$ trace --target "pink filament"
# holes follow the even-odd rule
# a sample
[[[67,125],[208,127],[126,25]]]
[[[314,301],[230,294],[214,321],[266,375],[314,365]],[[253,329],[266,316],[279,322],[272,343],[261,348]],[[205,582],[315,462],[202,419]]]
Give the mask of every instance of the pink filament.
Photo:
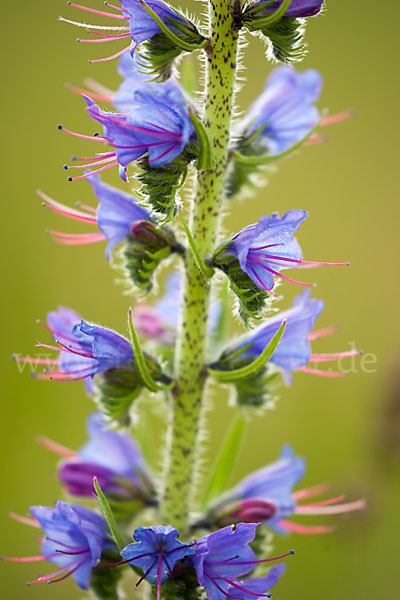
[[[95,359],[95,356],[92,354],[88,354],[81,351],[75,350],[67,346],[60,342],[61,341],[56,340],[56,343],[60,345],[65,351],[81,356],[86,358]]]
[[[82,134],[77,133],[66,129],[62,126],[61,125],[60,130],[65,132],[68,134],[82,139],[100,141],[110,141],[106,138],[101,136],[89,136]]]
[[[271,259],[275,259],[279,261],[291,262],[304,265],[308,265],[317,267],[318,266],[348,266],[348,262],[343,263],[337,262],[331,262],[309,261],[300,260],[289,258],[283,257],[275,255],[263,255],[263,258]]]
[[[312,332],[307,336],[310,341],[319,339],[326,336],[336,333],[338,331],[338,327],[336,326],[331,326],[324,328],[323,328]]]
[[[70,576],[75,572],[86,562],[87,558],[86,558],[80,562],[71,570],[63,576],[57,579],[50,581],[50,583],[54,583],[59,582],[65,579]]]
[[[332,505],[320,506],[300,506],[296,508],[296,513],[304,515],[326,515],[341,514],[357,510],[361,510],[365,508],[365,500],[359,500],[349,503]]]
[[[71,178],[73,181],[86,178],[92,175],[103,171],[118,165],[118,161],[114,162],[89,173],[84,174],[76,177]]]
[[[332,372],[315,369],[309,367],[303,366],[304,367],[300,367],[296,370],[300,371],[313,375],[329,378],[340,378],[345,376],[346,374],[345,372],[341,372],[331,371]]]
[[[163,139],[163,143],[166,143],[164,137],[169,137],[173,139],[173,140],[177,140],[181,137],[179,133],[174,132],[170,132],[162,131],[158,132],[153,129],[150,130],[149,128],[139,126],[131,124],[125,123],[121,124],[118,120],[112,118],[106,115],[101,115],[101,118],[106,121],[119,125],[137,132],[149,133],[149,130],[152,135],[162,137]],[[151,128],[153,127],[151,124]],[[90,114],[90,108],[89,111]]]
[[[76,234],[59,232],[52,230],[47,230],[50,235],[57,237],[64,238],[67,240],[76,240],[78,241],[83,240],[82,243],[88,243],[84,240],[94,241],[98,241],[106,239],[106,236],[100,232],[98,233],[86,233]]]
[[[90,212],[94,214],[97,214],[97,210],[96,208],[89,205],[83,204],[84,203],[79,203],[79,206],[84,210],[88,212]]]
[[[61,445],[46,437],[42,436],[38,436],[37,441],[42,447],[60,456],[67,458],[75,458],[77,453]]]
[[[53,365],[57,365],[58,363],[58,359],[44,359],[27,357],[23,357],[15,356],[16,361],[28,364],[33,364],[40,365],[38,364]]]
[[[110,56],[99,59],[90,60],[89,62],[92,63],[106,62],[114,59],[120,56],[130,49],[131,49],[132,45],[130,42],[129,46],[128,46],[124,48],[120,51]]]
[[[358,356],[362,353],[355,349],[350,351],[340,353],[322,354],[316,355],[318,354],[313,354],[309,357],[311,362],[328,362],[334,360],[339,360],[343,358]]]
[[[327,505],[337,504],[342,501],[344,500],[344,495],[342,495],[335,498],[332,498],[316,502],[305,504],[298,506],[297,506],[295,510],[301,510],[305,507],[309,508],[310,507],[329,506]]]
[[[92,223],[97,225],[97,219],[83,212],[66,206],[54,200],[40,190],[35,190],[41,199],[45,202],[44,206],[53,210],[69,218],[80,221]]]
[[[107,163],[113,160],[115,161],[115,153],[112,154],[112,155],[106,158],[103,158],[100,160],[93,161],[88,164],[78,165],[67,166],[68,170],[71,169],[80,169],[89,168],[106,163]]]
[[[129,30],[129,26],[110,26],[112,27],[107,26],[93,25],[88,24],[67,19],[63,17],[59,16],[58,19],[60,21],[65,22],[69,24],[75,25],[79,27],[83,27],[87,29],[112,30],[114,31]]]
[[[327,484],[319,484],[302,490],[298,490],[292,493],[293,498],[298,501],[307,498],[311,497],[318,496],[324,493],[331,487]]]
[[[9,512],[9,517],[21,523],[38,528],[40,527],[40,526],[36,519],[35,519],[31,517],[26,517],[13,512]]]
[[[348,119],[354,116],[354,111],[350,109],[324,118],[320,120],[320,126],[329,126],[329,125],[338,123]]]
[[[79,39],[79,42],[86,43],[102,43],[121,39],[127,37],[131,34],[127,33],[119,34],[111,36],[101,36],[101,39]]]
[[[104,16],[117,19],[121,19],[125,20],[127,19],[123,16],[119,15],[115,15],[111,13],[100,11],[87,7],[70,2],[68,4],[73,7],[89,12],[103,16]]]
[[[313,526],[303,525],[289,521],[283,520],[278,521],[278,525],[282,527],[287,531],[291,532],[305,535],[322,534],[333,532],[335,528],[331,526]]]
[[[160,552],[158,561],[157,574],[157,600],[160,600],[161,578],[162,570],[162,559],[163,557],[161,552]]]
[[[114,98],[110,97],[109,97],[89,91],[70,85],[67,89],[75,93],[79,94],[83,94],[94,100],[95,100],[112,103]]]
[[[253,274],[261,285],[262,289],[266,290],[271,295],[276,298],[280,297],[270,289],[266,287],[266,286],[262,281],[258,274],[256,272],[254,268],[250,267],[250,269]]]
[[[47,559],[48,557],[41,555],[37,555],[39,556],[25,557],[20,557],[22,558],[16,557],[1,557],[1,561],[2,560],[9,562],[39,562]]]
[[[249,262],[255,264],[277,276],[278,277],[283,279],[291,283],[302,286],[307,287],[314,287],[314,284],[310,283],[304,283],[290,278],[283,275],[271,268],[265,265],[258,261],[249,258]]]

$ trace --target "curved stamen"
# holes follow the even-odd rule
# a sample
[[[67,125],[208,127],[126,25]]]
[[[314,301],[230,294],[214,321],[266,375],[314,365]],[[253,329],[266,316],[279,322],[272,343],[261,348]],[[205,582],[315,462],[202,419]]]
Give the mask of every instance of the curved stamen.
[[[326,336],[336,333],[337,333],[339,327],[335,326],[330,326],[328,327],[317,330],[314,331],[309,334],[308,333],[308,338],[310,341],[319,339]]]
[[[8,515],[11,518],[21,523],[38,528],[40,528],[40,526],[36,519],[35,519],[31,517],[26,517],[13,512],[9,512]]]
[[[329,125],[338,123],[353,117],[355,115],[355,111],[353,109],[349,109],[347,110],[321,119],[319,125],[322,126],[329,126]]]
[[[84,204],[78,201],[77,203],[76,201],[76,206],[80,207],[84,210],[88,212],[90,212],[97,215],[97,208],[91,206],[86,204]]]
[[[89,354],[81,351],[75,350],[59,341],[60,340],[56,340],[56,343],[59,345],[68,352],[87,358],[92,359],[96,359],[96,357],[91,353]]]
[[[72,569],[66,574],[58,579],[50,580],[49,583],[54,583],[59,582],[67,578],[73,574],[75,572],[86,562],[87,558],[86,558],[80,562]]]
[[[68,5],[88,12],[112,18],[125,20],[127,19],[123,16],[119,15],[114,15],[113,13],[109,13],[104,11],[100,11],[92,8],[80,5],[70,2],[68,2]]]
[[[363,353],[355,349],[354,350],[342,352],[343,353],[312,354],[309,360],[312,362],[329,362],[335,360],[339,360],[343,358],[358,356]]]
[[[263,254],[262,257],[263,258],[287,262],[297,263],[297,264],[313,266],[317,267],[320,266],[349,266],[349,262],[331,262],[311,261],[307,261],[274,255]]]
[[[204,568],[204,573],[206,577],[208,577],[221,593],[223,593],[225,596],[234,600],[241,600],[241,598],[240,597],[236,597],[230,594],[224,590],[217,584],[216,579],[215,577],[210,576],[210,575]]]
[[[42,583],[49,580],[53,577],[64,572],[69,567],[63,567],[50,574],[45,576],[41,576],[37,579],[33,581],[27,582],[27,585],[33,585],[38,583]]]
[[[95,92],[90,91],[74,86],[70,85],[66,87],[71,92],[79,94],[83,94],[94,100],[111,103],[113,102],[114,98],[95,93]]]
[[[250,561],[235,561],[234,565],[252,565],[261,564],[267,562],[272,562],[295,554],[294,550],[291,550],[283,555],[276,557],[265,559]],[[222,560],[220,564],[223,564]]]
[[[23,362],[21,363],[40,365],[38,364],[53,365],[58,365],[58,359],[39,358],[25,357],[14,355],[13,354],[13,359],[17,361],[18,362]]]
[[[77,456],[75,452],[63,446],[44,436],[38,436],[36,439],[37,443],[46,449],[60,456],[67,458],[74,458]]]
[[[279,296],[266,286],[257,273],[253,267],[250,267],[250,269],[253,274],[256,278],[260,284],[262,288],[275,298],[279,298]]]
[[[130,30],[129,26],[111,26],[93,25],[75,21],[67,19],[59,15],[58,20],[70,24],[87,29],[92,29],[106,31],[115,31]]]
[[[68,181],[73,181],[86,178],[91,176],[92,175],[103,171],[118,165],[118,160],[114,162],[109,164],[96,170],[84,174],[76,177],[68,177]]]
[[[301,371],[309,374],[323,377],[332,378],[338,378],[345,377],[347,373],[345,372],[330,371],[326,371],[315,369],[308,367],[304,366],[298,368],[297,371]]]
[[[55,552],[67,555],[81,555],[85,553],[90,552],[90,548],[86,548],[86,549],[70,552],[72,551],[64,551],[59,549],[55,549]]]
[[[230,584],[231,585],[240,591],[242,591],[250,595],[258,597],[271,597],[271,594],[267,593],[268,594],[262,594],[253,592],[243,587],[238,585],[234,580],[230,578],[226,578],[225,581],[229,582]]]
[[[98,118],[99,116],[101,120],[107,121],[137,132],[141,132],[146,134],[151,133],[151,135],[158,136],[163,138],[168,137],[172,138],[174,140],[180,139],[180,134],[171,131],[167,132],[152,130],[154,129],[131,124],[125,122],[123,123],[106,115],[102,114],[95,113]],[[90,107],[88,110],[89,114],[93,111]],[[96,119],[91,115],[94,120],[98,120]],[[164,143],[167,143],[165,139],[164,138]]]
[[[110,161],[115,160],[115,153],[112,153],[111,155],[106,158],[102,158],[101,160],[97,160],[93,161],[88,164],[83,164],[75,165],[69,166],[71,165],[64,165],[64,169],[66,170],[71,169],[81,169],[88,168],[110,162]]]
[[[329,484],[319,484],[314,486],[293,492],[292,495],[296,501],[315,496],[318,496],[326,492],[330,488]]]
[[[332,498],[317,502],[310,503],[304,504],[301,505],[296,507],[296,512],[300,509],[307,508],[323,506],[327,506],[332,504],[336,504],[343,501],[345,497],[346,496],[342,495],[335,498]]]
[[[147,576],[154,567],[157,562],[157,558],[143,575],[136,584],[135,587],[136,588],[138,587]]]
[[[133,47],[135,47],[131,42],[129,45],[118,52],[110,56],[98,59],[95,59],[89,60],[89,63],[94,63],[105,62],[110,61],[120,56]]]
[[[109,138],[104,137],[95,135],[96,136],[90,136],[73,132],[69,130],[68,130],[61,125],[56,126],[59,130],[64,132],[75,137],[81,138],[82,139],[99,141],[108,142],[110,141]]]
[[[104,43],[106,42],[113,41],[129,37],[130,33],[122,33],[124,34],[119,34],[111,36],[101,36],[101,39],[83,39],[81,38],[77,39],[77,42],[84,43]]]
[[[261,263],[261,262],[250,259],[249,262],[250,262],[270,272],[274,275],[291,283],[305,287],[315,287],[315,283],[308,283],[300,282],[298,281],[283,275],[271,268]]]
[[[363,510],[365,507],[365,500],[359,500],[349,503],[332,505],[320,506],[297,506],[295,512],[304,515],[326,515],[341,514],[358,510]]]
[[[332,526],[313,526],[303,525],[289,521],[283,520],[278,521],[278,525],[283,528],[287,531],[300,534],[307,535],[321,534],[330,533],[336,529]]]
[[[85,222],[92,223],[97,225],[97,220],[96,218],[81,211],[71,208],[56,201],[38,189],[36,192],[40,198],[44,201],[43,206],[61,214],[71,219]]]

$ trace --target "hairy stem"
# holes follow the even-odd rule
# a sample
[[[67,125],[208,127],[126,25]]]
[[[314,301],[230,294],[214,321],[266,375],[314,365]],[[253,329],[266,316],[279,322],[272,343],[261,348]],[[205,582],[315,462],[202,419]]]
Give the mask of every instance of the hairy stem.
[[[162,520],[178,528],[184,537],[187,531],[190,508],[192,504],[194,484],[199,447],[199,438],[205,383],[204,363],[206,343],[210,285],[196,265],[191,254],[187,252],[183,297],[176,351],[175,374],[176,383],[171,394],[171,417],[169,428],[165,481],[161,506]],[[213,169],[198,172],[196,191],[191,207],[190,228],[197,247],[203,259],[210,255],[215,245],[220,217],[227,162],[229,137],[236,67],[238,34],[234,27],[231,12],[231,0],[211,0],[209,4],[210,44],[207,50],[207,72],[203,121],[211,143],[214,162]]]

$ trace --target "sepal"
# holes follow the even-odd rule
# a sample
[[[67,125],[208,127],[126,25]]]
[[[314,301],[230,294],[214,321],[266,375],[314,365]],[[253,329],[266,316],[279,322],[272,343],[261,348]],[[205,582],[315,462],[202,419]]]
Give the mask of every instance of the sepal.
[[[265,290],[259,289],[246,273],[241,269],[239,261],[236,256],[224,251],[229,250],[230,242],[219,247],[210,261],[210,265],[223,271],[229,279],[230,283],[230,288],[236,296],[238,305],[238,312],[244,323],[247,327],[251,327],[251,320],[259,318],[261,311],[266,307],[267,301],[273,296]]]
[[[161,261],[165,260],[173,253],[184,254],[184,248],[178,243],[172,230],[165,228],[161,228],[154,222],[144,220],[135,222],[132,226],[131,233],[127,238],[124,245],[119,253],[121,265],[124,273],[125,279],[145,293],[149,292],[153,284],[153,277],[154,273]]]
[[[166,17],[167,21],[172,25],[173,30],[142,0],[140,0],[143,8],[154,20],[161,31],[155,35],[141,45],[139,50],[135,50],[144,60],[147,65],[143,65],[144,69],[153,75],[154,80],[162,82],[167,80],[171,76],[174,60],[183,52],[190,52],[204,48],[208,45],[208,40],[201,35],[193,23],[177,13],[184,21],[170,17]]]
[[[305,19],[285,16],[286,11],[290,5],[290,0],[285,0],[275,12],[268,16],[260,16],[260,11],[264,8],[259,5],[251,6],[243,13],[242,20],[243,25],[249,30],[253,32],[259,32],[267,38],[269,45],[269,57],[284,63],[294,63],[302,60],[305,54],[305,46],[303,42],[305,27]]]
[[[196,157],[189,150],[185,149],[184,156],[182,155],[166,166],[155,168],[150,167],[147,157],[137,161],[139,171],[136,176],[141,185],[139,193],[149,207],[157,214],[161,215],[164,219],[159,225],[163,225],[173,220],[177,212],[176,195],[178,190],[182,187],[185,182],[187,173],[187,164]]]

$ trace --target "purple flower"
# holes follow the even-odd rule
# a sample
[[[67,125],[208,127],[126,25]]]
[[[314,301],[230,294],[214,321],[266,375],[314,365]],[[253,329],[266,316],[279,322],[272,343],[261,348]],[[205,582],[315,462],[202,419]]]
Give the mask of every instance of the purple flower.
[[[41,528],[45,534],[42,543],[40,556],[21,558],[3,558],[3,560],[15,562],[33,562],[46,560],[60,567],[59,569],[48,575],[42,576],[28,584],[34,584],[44,582],[54,583],[72,576],[80,588],[85,590],[89,588],[92,569],[97,566],[100,559],[102,550],[114,547],[107,539],[108,532],[106,522],[98,515],[89,509],[76,505],[72,505],[59,501],[54,508],[42,506],[31,507],[30,511],[34,520],[32,524]]]
[[[198,583],[204,587],[208,600],[222,600],[226,597],[247,600],[256,596],[264,596],[277,581],[286,568],[283,564],[273,567],[265,577],[241,580],[241,576],[249,574],[259,563],[268,562],[277,559],[258,560],[254,552],[248,544],[254,540],[256,529],[260,523],[239,523],[235,526],[229,526],[202,537],[197,542],[194,556],[189,559],[197,573]]]
[[[148,469],[138,446],[131,436],[107,429],[107,424],[100,413],[93,413],[88,420],[87,429],[89,436],[89,441],[73,456],[68,458],[62,462],[58,470],[59,479],[69,493],[76,496],[91,497],[93,493],[93,477],[95,476],[99,482],[101,488],[106,494],[120,499],[145,498],[152,492],[152,486]],[[55,449],[50,441],[49,449]],[[46,446],[46,441],[42,444]]]
[[[285,16],[295,18],[308,17],[316,15],[321,11],[324,0],[292,0],[292,1],[285,13]],[[279,7],[282,4],[283,0],[278,0],[271,4],[269,0],[259,0],[250,6],[253,8],[254,6],[258,7],[265,3],[267,6],[256,15],[258,16],[266,16],[274,13]]]
[[[139,527],[135,530],[134,535],[135,542],[127,545],[121,552],[121,555],[124,559],[123,563],[129,563],[141,568],[144,572],[143,576],[136,585],[136,588],[145,577],[152,584],[158,586],[157,598],[160,599],[160,586],[165,583],[172,572],[174,566],[177,561],[195,553],[195,542],[189,542],[189,544],[185,544],[178,540],[179,534],[177,530],[170,526],[163,526],[159,526],[143,527]]]
[[[41,373],[36,373],[34,378],[59,381],[70,381],[85,380],[89,394],[92,390],[92,378],[97,374],[133,361],[133,353],[131,344],[127,339],[113,331],[84,321],[75,311],[65,307],[59,307],[57,311],[50,312],[47,316],[47,328],[51,333],[59,346],[52,346],[38,342],[37,346],[58,351],[60,355],[55,359],[39,359],[14,356],[19,361],[37,365],[44,364],[48,366],[54,365],[57,369]]]
[[[237,258],[241,268],[252,280],[258,287],[271,293],[275,283],[275,276],[295,284],[312,288],[315,284],[302,283],[280,274],[281,269],[293,268],[304,265],[310,268],[325,265],[345,265],[349,263],[333,263],[310,261],[303,261],[301,249],[297,241],[293,236],[308,215],[305,210],[290,210],[280,217],[278,213],[274,213],[270,216],[262,216],[258,223],[247,226],[232,238],[231,243],[223,252],[222,256],[226,257],[233,256]]]
[[[255,358],[261,354],[277,332],[284,319],[286,319],[286,327],[282,337],[275,351],[269,361],[282,369],[286,381],[290,382],[292,372],[298,370],[312,374],[329,377],[343,377],[346,373],[342,371],[323,371],[311,368],[306,366],[308,362],[326,362],[360,355],[359,351],[355,349],[346,352],[327,354],[311,354],[310,340],[332,333],[334,329],[330,328],[312,333],[316,319],[324,307],[324,301],[312,299],[309,290],[306,290],[295,299],[292,308],[275,316],[253,330],[250,334],[245,336],[233,349],[234,351],[241,347],[246,347],[242,357]]]
[[[97,226],[101,231],[92,233],[72,234],[50,230],[49,231],[54,241],[63,245],[84,245],[103,241],[107,241],[106,257],[110,261],[112,250],[130,234],[134,223],[145,220],[151,220],[149,211],[138,204],[138,200],[133,196],[105,183],[96,175],[91,175],[87,180],[91,183],[95,195],[99,201],[97,209],[82,204],[80,210],[72,209],[56,201],[39,191],[37,192],[43,200],[43,205],[68,218]]]
[[[128,50],[133,52],[136,45],[149,39],[160,32],[160,28],[154,20],[146,11],[141,4],[140,0],[120,0],[122,8],[110,5],[108,6],[116,12],[101,11],[69,2],[70,6],[92,13],[110,18],[117,19],[118,23],[117,31],[106,36],[103,36],[101,41],[105,42],[121,40],[127,41],[129,38],[129,45],[113,55],[90,61],[91,63],[104,62],[119,57]],[[171,22],[170,19],[177,21],[186,26],[191,30],[194,26],[185,19],[162,0],[147,0],[147,4],[168,27],[172,32],[180,34]],[[85,25],[88,33],[96,32],[97,25],[88,25],[60,17],[59,20],[75,25],[80,26]],[[89,42],[93,42],[94,40],[79,39],[81,43]],[[122,25],[121,21],[126,23],[127,26]],[[106,25],[103,29],[110,29]]]
[[[139,0],[121,0],[124,17],[129,21],[131,38],[137,45],[149,39],[160,32],[158,25],[150,15],[144,9]],[[188,24],[185,19],[171,8],[167,3],[162,0],[146,0],[146,3],[157,15],[173,32],[177,33],[177,29],[172,25],[169,19],[174,19],[184,24]]]
[[[249,124],[245,133],[245,137],[251,137],[252,133],[256,135],[256,142],[271,156],[278,155],[287,151],[307,137],[318,124],[320,119],[318,110],[313,104],[319,97],[322,85],[322,78],[318,72],[311,69],[298,73],[291,66],[280,66],[274,70],[267,80],[263,92],[250,108],[245,121]]]
[[[294,492],[293,489],[305,474],[305,459],[295,456],[290,446],[285,446],[282,450],[279,460],[252,473],[241,481],[218,502],[215,510],[221,514],[220,522],[244,521],[249,523],[255,518],[277,533],[283,534],[291,532],[303,534],[318,534],[331,532],[333,528],[329,526],[309,526],[286,520],[293,515],[319,515],[342,514],[361,509],[365,507],[365,502],[360,500],[349,503],[342,503],[343,497],[338,497],[309,504],[298,504],[299,500],[319,495],[327,490],[327,485],[320,485]]]

